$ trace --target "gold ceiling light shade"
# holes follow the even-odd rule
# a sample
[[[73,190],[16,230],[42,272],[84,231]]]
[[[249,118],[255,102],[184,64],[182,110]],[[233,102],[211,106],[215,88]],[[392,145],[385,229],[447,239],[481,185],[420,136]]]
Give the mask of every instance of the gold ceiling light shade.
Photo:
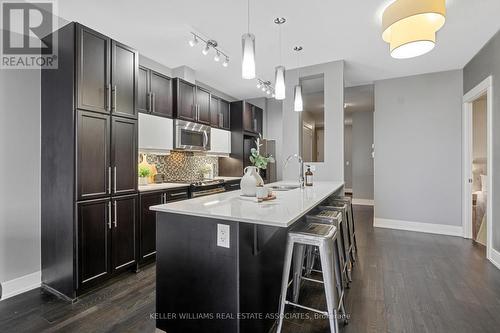
[[[430,51],[434,48],[436,41],[436,32],[442,28],[445,22],[446,10],[445,0],[397,0],[385,9],[382,20],[383,30],[382,39],[390,44],[390,51],[393,58],[401,59],[410,58],[422,55]]]

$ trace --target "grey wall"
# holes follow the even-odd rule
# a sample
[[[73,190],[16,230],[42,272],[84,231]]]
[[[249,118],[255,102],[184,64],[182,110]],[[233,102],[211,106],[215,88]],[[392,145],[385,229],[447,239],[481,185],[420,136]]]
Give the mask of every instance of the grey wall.
[[[315,167],[315,180],[344,181],[344,61],[336,61],[322,64],[295,69],[286,71],[286,98],[283,102],[282,115],[282,139],[285,144],[282,145],[282,153],[283,159],[292,154],[300,154],[300,113],[294,111],[293,104],[294,100],[293,96],[294,88],[299,82],[299,71],[302,78],[322,74],[324,74],[324,90],[325,96],[324,100],[325,120],[324,162],[307,163]],[[298,163],[290,163],[283,175],[283,179],[290,180],[298,180]],[[278,160],[277,167],[279,169],[283,167],[283,161]]]
[[[283,113],[282,106],[282,102],[274,99],[275,98],[271,98],[266,100],[266,109],[264,125],[264,135],[266,138],[276,140],[276,154],[275,158],[277,165],[277,179],[282,179],[282,162],[284,158],[282,144],[283,146],[283,124],[282,117]]]
[[[489,76],[493,75],[493,114],[492,118],[493,134],[493,152],[492,161],[494,166],[494,170],[498,170],[500,163],[500,134],[497,132],[500,127],[500,82],[498,78],[500,78],[500,32],[498,32],[466,66],[463,71],[463,91],[465,94]],[[492,225],[493,248],[500,252],[500,224],[496,218],[500,213],[500,195],[495,195],[492,201],[487,203],[492,205],[493,210]],[[500,193],[500,177],[492,171],[493,183],[493,190],[496,194]]]
[[[350,124],[346,124],[344,127],[344,165],[344,175],[345,187],[352,190],[352,120]]]
[[[462,70],[457,70],[375,82],[374,138],[375,142],[375,188],[374,192],[375,208],[375,218],[391,219],[414,222],[461,226],[461,162]]]
[[[352,112],[352,182],[353,198],[358,199],[362,199],[373,200],[374,192],[374,162],[371,153],[372,153],[373,135],[374,128],[373,119],[374,117],[373,112]]]
[[[14,279],[40,270],[40,118],[40,70],[0,70],[0,222],[0,283]]]

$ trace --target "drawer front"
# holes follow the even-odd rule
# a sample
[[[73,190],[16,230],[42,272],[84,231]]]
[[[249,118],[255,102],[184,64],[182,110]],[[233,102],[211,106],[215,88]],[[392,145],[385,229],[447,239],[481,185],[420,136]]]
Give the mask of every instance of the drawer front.
[[[172,191],[167,191],[166,194],[167,203],[170,202],[182,200],[185,200],[189,198],[189,189],[187,188],[179,188],[181,189],[170,190]]]
[[[236,182],[227,182],[225,183],[225,187],[226,191],[240,190],[240,182],[238,181]]]

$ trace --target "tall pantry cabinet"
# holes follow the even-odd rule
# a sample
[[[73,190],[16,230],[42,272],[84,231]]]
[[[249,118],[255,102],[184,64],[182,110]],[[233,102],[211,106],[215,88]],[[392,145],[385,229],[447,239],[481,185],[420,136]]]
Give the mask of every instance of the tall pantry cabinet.
[[[77,23],[70,23],[57,31],[58,69],[43,69],[41,75],[41,214],[42,252],[42,287],[64,298],[71,300],[123,270],[134,269],[136,264],[136,241],[138,196],[137,191],[137,109],[138,53],[131,48]]]

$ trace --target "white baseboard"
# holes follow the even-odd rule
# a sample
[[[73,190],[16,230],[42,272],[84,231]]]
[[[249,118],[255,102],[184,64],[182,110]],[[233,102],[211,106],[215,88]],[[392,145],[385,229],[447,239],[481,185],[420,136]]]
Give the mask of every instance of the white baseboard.
[[[490,257],[489,259],[492,264],[495,265],[499,270],[500,268],[500,252],[496,251],[495,249],[491,248]]]
[[[374,206],[374,200],[366,199],[361,199],[353,198],[352,200],[352,204],[357,205]]]
[[[18,278],[1,283],[2,288],[2,292],[1,299],[2,301],[9,298],[30,290],[40,287],[41,283],[41,270],[33,273],[22,276]]]
[[[374,227],[395,229],[400,230],[428,233],[461,237],[463,237],[463,230],[462,226],[455,226],[447,225],[416,222],[378,218],[374,218]]]

